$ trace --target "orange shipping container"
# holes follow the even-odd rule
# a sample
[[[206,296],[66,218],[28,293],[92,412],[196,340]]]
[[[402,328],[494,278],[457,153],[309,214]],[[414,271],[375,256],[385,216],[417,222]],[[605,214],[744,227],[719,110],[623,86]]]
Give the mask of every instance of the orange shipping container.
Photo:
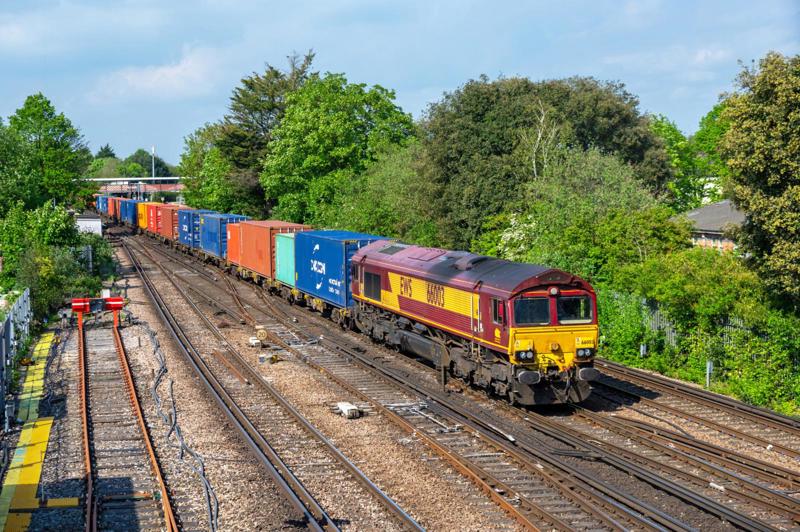
[[[159,206],[157,217],[157,230],[158,234],[172,240],[178,240],[178,211],[182,209],[190,209],[187,206],[174,204],[164,204]]]
[[[279,233],[291,233],[310,230],[310,226],[277,220],[269,220],[265,221],[245,221],[240,223],[240,240],[239,251],[240,265],[245,268],[270,279],[274,278],[275,250],[275,235]]]
[[[112,197],[108,197],[108,207],[107,205],[108,212],[108,216],[113,219],[118,219],[118,198]]]
[[[160,213],[159,208],[162,205],[158,203],[150,203],[147,207],[147,231],[154,234],[158,234],[158,217]]]
[[[240,223],[229,223],[226,225],[227,235],[227,260],[232,263],[237,265],[241,265],[240,261],[241,253],[241,240]]]

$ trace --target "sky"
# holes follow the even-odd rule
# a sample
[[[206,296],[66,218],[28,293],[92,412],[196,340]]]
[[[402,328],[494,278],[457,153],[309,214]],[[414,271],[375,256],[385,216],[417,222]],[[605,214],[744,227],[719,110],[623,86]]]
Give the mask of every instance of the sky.
[[[790,56],[800,52],[800,1],[554,1],[369,1],[363,0],[264,2],[230,0],[89,2],[4,0],[0,5],[0,116],[7,118],[33,93],[42,92],[80,128],[92,151],[109,142],[119,157],[154,145],[158,154],[171,164],[178,164],[184,137],[205,123],[218,120],[225,114],[231,92],[243,76],[263,71],[266,63],[282,67],[291,52],[316,51],[315,70],[344,73],[351,82],[381,85],[396,91],[396,102],[418,118],[430,103],[484,73],[491,78],[523,76],[536,80],[580,75],[623,82],[628,90],[639,97],[641,111],[667,115],[688,135],[696,131],[699,119],[711,109],[723,92],[733,90],[740,60],[748,65],[774,50]]]

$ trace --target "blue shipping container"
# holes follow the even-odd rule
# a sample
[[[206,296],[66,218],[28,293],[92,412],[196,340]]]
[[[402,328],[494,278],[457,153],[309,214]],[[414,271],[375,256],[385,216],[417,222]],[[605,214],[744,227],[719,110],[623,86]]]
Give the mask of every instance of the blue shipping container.
[[[295,264],[297,288],[304,293],[317,297],[337,307],[350,307],[353,302],[350,289],[350,260],[358,249],[384,237],[347,231],[308,231],[295,233]]]
[[[135,227],[137,226],[137,204],[141,202],[137,200],[126,199],[120,201],[120,216],[123,222],[127,225]]]
[[[96,197],[95,203],[96,209],[98,213],[107,214],[107,196],[100,195]]]
[[[179,242],[192,248],[200,248],[200,214],[214,213],[216,211],[206,210],[183,209],[178,211],[178,220]]]
[[[245,216],[232,214],[208,213],[204,213],[199,216],[200,234],[200,248],[204,251],[219,258],[226,258],[227,248],[227,224],[249,219]]]

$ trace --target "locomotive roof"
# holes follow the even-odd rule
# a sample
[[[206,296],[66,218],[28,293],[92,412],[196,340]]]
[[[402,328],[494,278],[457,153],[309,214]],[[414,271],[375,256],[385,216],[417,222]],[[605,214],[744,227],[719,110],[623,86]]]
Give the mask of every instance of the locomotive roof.
[[[417,274],[444,284],[460,284],[470,289],[480,282],[482,287],[509,294],[513,294],[529,288],[548,283],[571,284],[591,290],[589,284],[581,278],[563,271],[539,265],[515,262],[483,256],[464,251],[451,251],[442,249],[407,245],[399,242],[382,240],[371,244],[361,249],[353,260],[359,263],[365,256],[367,263],[386,266],[413,274]]]

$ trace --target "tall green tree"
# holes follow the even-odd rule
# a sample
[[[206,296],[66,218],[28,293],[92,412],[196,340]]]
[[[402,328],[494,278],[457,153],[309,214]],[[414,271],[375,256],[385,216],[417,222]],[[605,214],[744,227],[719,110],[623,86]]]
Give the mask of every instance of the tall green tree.
[[[122,162],[127,165],[135,162],[144,172],[135,177],[150,176],[152,172],[153,158],[152,153],[140,148]],[[155,157],[155,177],[168,177],[173,176],[172,170],[166,162],[156,154]]]
[[[116,158],[116,154],[109,144],[105,144],[105,145],[101,147],[95,155],[95,159],[112,158]]]
[[[27,165],[28,147],[20,135],[11,128],[4,125],[0,118],[0,219],[19,201],[33,208],[42,198],[41,184],[34,176],[28,173]]]
[[[746,220],[742,227],[739,242],[745,252],[749,254],[750,262],[771,286],[787,297],[787,302],[796,306],[800,305],[800,134],[800,55],[788,57],[771,51],[752,68],[744,68],[738,78],[738,88],[728,99],[721,117],[729,123],[721,145],[723,158],[731,172],[731,190],[735,203],[746,213]]]
[[[36,206],[50,199],[68,203],[80,198],[90,192],[82,181],[82,177],[92,158],[80,132],[63,113],[58,113],[52,103],[42,93],[27,97],[23,106],[9,118],[9,128],[21,138],[26,147],[26,154],[20,171],[29,177],[31,183],[37,183],[29,189],[32,196],[26,199],[29,206]]]
[[[491,218],[511,209],[520,202],[522,185],[537,178],[555,147],[570,147],[583,150],[593,147],[607,153],[615,153],[635,168],[635,174],[653,193],[663,193],[672,174],[664,147],[648,127],[648,119],[638,111],[638,101],[619,84],[605,83],[589,78],[576,78],[539,82],[523,78],[500,79],[495,82],[483,77],[470,82],[430,106],[422,123],[426,177],[441,187],[442,198],[432,206],[441,226],[442,242],[449,247],[469,248],[481,237],[485,218]]]
[[[310,50],[303,57],[295,54],[288,57],[289,66],[288,70],[282,70],[267,63],[264,73],[255,73],[242,79],[239,86],[235,88],[230,98],[229,111],[221,122],[216,144],[235,169],[258,172],[272,137],[273,133],[285,111],[287,95],[298,89],[308,77],[314,57],[314,52]]]
[[[388,145],[400,143],[413,134],[413,121],[394,102],[394,92],[377,85],[370,88],[363,84],[349,84],[343,74],[329,74],[322,76],[311,76],[302,87],[288,96],[285,115],[274,132],[274,140],[270,143],[261,178],[267,199],[275,205],[273,215],[295,221],[313,221],[327,219],[337,192],[343,188],[347,181],[363,171]]]
[[[684,212],[700,206],[703,202],[705,185],[704,180],[698,171],[694,150],[690,142],[678,128],[676,124],[663,115],[656,115],[651,117],[650,124],[651,129],[664,143],[675,176],[667,185],[672,193],[670,203],[677,212]]]
[[[729,126],[729,122],[722,116],[727,102],[723,101],[717,104],[701,119],[698,131],[689,139],[690,145],[695,157],[695,165],[697,169],[698,175],[702,177],[705,183],[705,193],[709,200],[714,201],[719,200],[726,186],[730,171],[720,155],[720,144]]]

